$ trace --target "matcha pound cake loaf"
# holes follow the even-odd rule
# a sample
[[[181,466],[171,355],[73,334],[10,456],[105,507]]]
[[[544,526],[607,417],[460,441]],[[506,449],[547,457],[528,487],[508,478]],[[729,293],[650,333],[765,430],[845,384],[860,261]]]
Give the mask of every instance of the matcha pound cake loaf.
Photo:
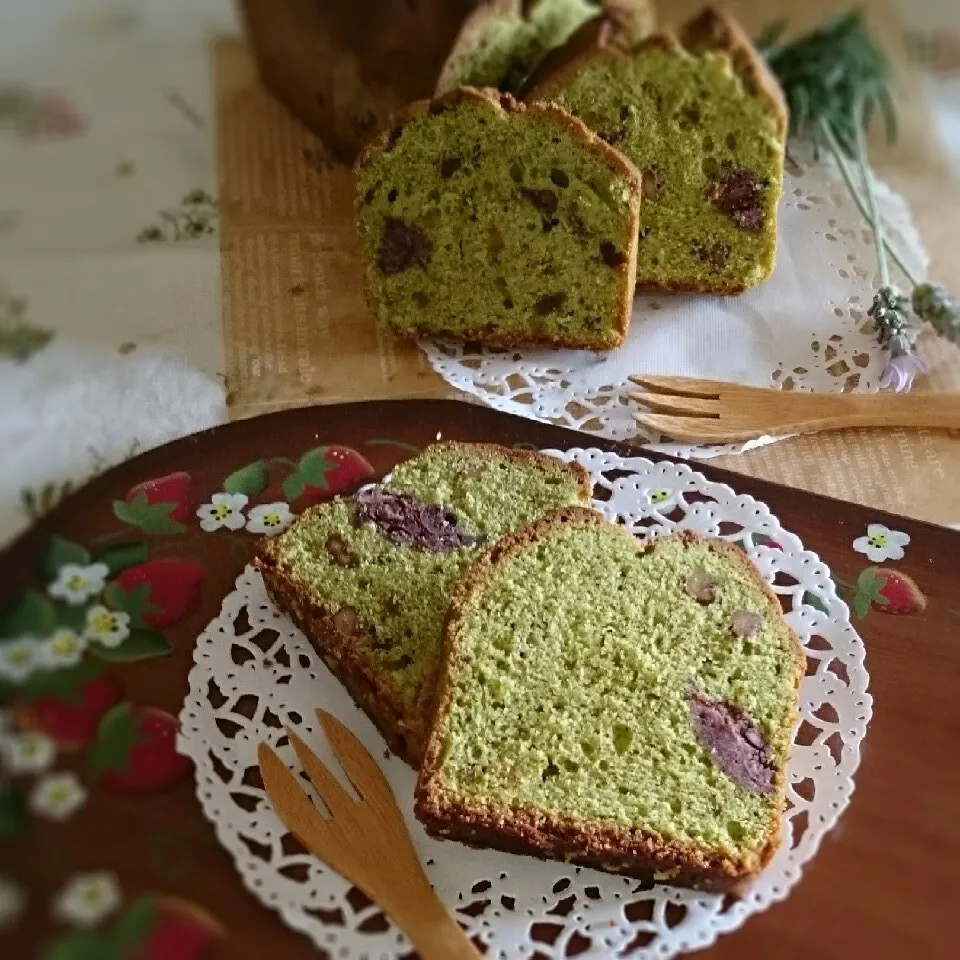
[[[433,102],[415,104],[361,156],[356,169],[358,220],[368,297],[380,320],[403,336],[442,335],[506,346],[536,343],[601,350],[618,346],[626,334],[632,303],[641,186],[639,175],[627,160],[566,113],[551,104],[525,107],[506,95],[460,87]]]
[[[357,702],[378,726],[393,750],[416,766],[422,754],[444,623],[452,590],[461,572],[485,545],[557,508],[587,499],[591,482],[583,469],[537,453],[516,452],[495,445],[439,444],[399,466],[388,484],[307,510],[284,534],[264,544],[256,561],[273,601],[295,621]]]
[[[654,35],[628,53],[607,45],[576,54],[525,95],[528,102],[549,100],[567,109],[630,158],[642,172],[644,201],[641,216],[636,280],[639,288],[736,294],[758,284],[770,276],[775,264],[777,205],[781,193],[787,118],[782,95],[775,80],[741,29],[726,15],[708,8],[683,28],[680,41],[665,33]]]
[[[456,587],[447,626],[436,716],[417,787],[416,813],[431,834],[703,889],[732,889],[761,870],[777,847],[799,683],[806,663],[797,637],[785,621],[775,595],[739,548],[686,533],[645,545],[591,511],[576,507],[561,510],[504,539],[478,559]]]

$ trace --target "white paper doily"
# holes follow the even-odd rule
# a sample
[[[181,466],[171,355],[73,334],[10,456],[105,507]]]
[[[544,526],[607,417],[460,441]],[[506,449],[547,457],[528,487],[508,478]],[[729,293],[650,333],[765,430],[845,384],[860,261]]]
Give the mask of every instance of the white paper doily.
[[[605,354],[571,350],[490,348],[473,344],[421,341],[420,346],[432,366],[449,384],[497,409],[622,441],[642,440],[649,448],[677,456],[700,459],[752,449],[778,439],[767,437],[738,444],[697,446],[675,443],[650,443],[631,416],[638,406],[627,398],[628,376],[638,373],[692,376],[760,386],[823,392],[876,392],[884,361],[866,313],[877,285],[873,242],[832,161],[813,162],[809,147],[792,143],[791,152],[800,165],[789,164],[780,205],[777,266],[772,277],[756,289],[737,297],[656,294],[637,296],[627,341],[621,349]],[[929,258],[912,223],[905,201],[875,179],[881,213],[893,242],[917,275],[925,275]]]
[[[312,714],[320,706],[342,719],[383,763],[432,882],[471,934],[483,941],[494,958],[615,956],[630,948],[638,958],[663,958],[706,945],[770,904],[785,897],[848,802],[871,709],[863,644],[850,625],[848,608],[837,596],[827,567],[778,522],[765,505],[678,463],[659,463],[592,450],[545,451],[580,463],[592,474],[595,507],[645,539],[685,528],[742,543],[781,598],[789,620],[804,642],[809,666],[801,687],[800,719],[790,771],[789,802],[782,848],[742,900],[660,886],[571,866],[431,840],[412,816],[414,772],[399,759],[386,755],[384,742],[291,622],[272,607],[258,573],[248,566],[216,617],[199,637],[180,723],[179,749],[195,761],[197,797],[251,892],[334,957],[388,960],[409,952],[410,946],[367,898],[302,850],[277,819],[263,791],[256,760],[257,743],[267,739],[294,770],[298,768],[281,726],[293,726],[334,770],[339,770]]]

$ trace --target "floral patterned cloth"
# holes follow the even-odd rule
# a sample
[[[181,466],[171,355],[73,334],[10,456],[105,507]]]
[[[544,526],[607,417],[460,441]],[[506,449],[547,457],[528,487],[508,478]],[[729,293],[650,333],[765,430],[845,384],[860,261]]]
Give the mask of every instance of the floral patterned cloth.
[[[226,419],[214,157],[214,125],[208,42],[213,35],[238,32],[233,0],[170,3],[165,0],[8,0],[0,5],[0,170],[0,444],[7,453],[0,461],[0,546],[93,474],[139,451]],[[941,133],[960,165],[960,63],[950,59],[960,48],[960,6],[931,0],[899,0],[917,58],[927,65]],[[244,524],[265,533],[281,529],[288,519],[281,509],[256,508],[245,517],[229,505],[213,505],[202,519],[208,525]],[[74,644],[97,642],[80,635],[44,652],[24,650],[24,656],[74,656]]]
[[[0,6],[0,222],[0,440],[15,456],[0,458],[0,545],[89,477],[136,452],[225,420],[213,115],[208,42],[213,35],[238,31],[232,0],[196,0],[188,5],[146,0],[13,0]]]

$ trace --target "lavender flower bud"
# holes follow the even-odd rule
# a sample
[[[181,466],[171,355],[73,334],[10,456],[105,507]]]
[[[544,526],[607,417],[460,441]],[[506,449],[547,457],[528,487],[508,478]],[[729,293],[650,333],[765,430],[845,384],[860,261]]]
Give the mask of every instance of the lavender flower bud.
[[[877,342],[884,347],[891,347],[895,340],[908,344],[908,352],[915,336],[911,332],[909,319],[906,312],[909,302],[907,297],[894,287],[882,286],[877,292],[871,306],[867,312],[873,321],[877,334]]]
[[[921,320],[930,322],[939,335],[954,341],[960,340],[960,306],[946,286],[942,284],[922,283],[914,288],[912,296],[912,308]]]

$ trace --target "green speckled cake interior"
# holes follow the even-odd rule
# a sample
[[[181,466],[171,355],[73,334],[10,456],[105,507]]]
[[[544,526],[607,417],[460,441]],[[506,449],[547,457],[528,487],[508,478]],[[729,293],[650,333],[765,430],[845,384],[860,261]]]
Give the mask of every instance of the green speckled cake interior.
[[[332,610],[352,606],[364,625],[376,632],[368,654],[389,678],[399,699],[413,711],[425,665],[438,657],[442,629],[454,583],[465,566],[478,554],[479,545],[441,553],[395,545],[368,524],[356,526],[354,501],[345,499],[309,511],[274,544],[277,563],[292,570],[299,581]],[[558,462],[556,471],[533,470],[529,463],[440,449],[398,466],[387,489],[410,493],[426,503],[441,504],[454,512],[461,526],[492,541],[558,507],[579,502],[580,490],[576,477]],[[343,535],[358,565],[341,566],[326,547],[331,535]]]
[[[503,111],[486,103],[467,102],[408,121],[398,139],[358,170],[359,225],[368,286],[379,317],[402,334],[447,334],[462,338],[496,336],[507,342],[570,341],[601,349],[618,345],[629,299],[627,271],[635,238],[631,199],[637,191],[633,178],[613,170],[565,126],[534,115]]]
[[[690,695],[728,703],[749,716],[768,743],[770,763],[783,767],[790,748],[783,731],[792,702],[797,667],[791,636],[776,607],[742,567],[700,545],[690,547],[673,537],[648,554],[634,539],[611,527],[575,524],[551,531],[496,564],[486,585],[473,591],[458,626],[451,706],[437,729],[444,745],[440,770],[442,789],[467,804],[490,803],[499,809],[528,804],[546,812],[640,828],[660,836],[732,851],[762,846],[779,802],[774,796],[747,789],[728,777],[701,742],[691,718]],[[716,583],[714,602],[704,605],[692,598],[685,584],[693,571],[701,571]],[[737,610],[760,613],[764,625],[746,638],[731,633],[730,622]]]
[[[725,54],[645,49],[630,56],[599,58],[569,76],[560,86],[547,88],[547,96],[582,120],[632,160],[643,174],[644,198],[641,214],[637,269],[637,285],[745,289],[769,277],[775,262],[776,210],[781,188],[783,147],[769,103],[747,93]]]
[[[508,15],[489,17],[477,50],[456,64],[450,79],[450,85],[489,86],[514,93],[551,49],[562,44],[581,26],[598,13],[598,5],[584,0],[538,0],[527,16]]]

